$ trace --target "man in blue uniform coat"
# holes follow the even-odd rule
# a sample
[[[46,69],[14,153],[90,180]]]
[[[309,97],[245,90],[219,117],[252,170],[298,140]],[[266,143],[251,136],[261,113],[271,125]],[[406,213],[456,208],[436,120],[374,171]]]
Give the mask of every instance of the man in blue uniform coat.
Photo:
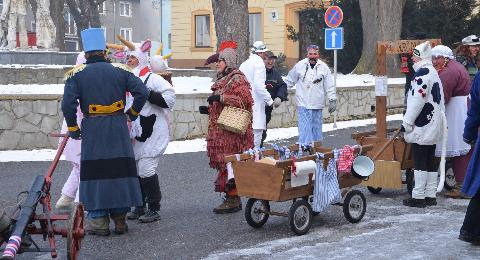
[[[130,140],[127,119],[134,121],[147,99],[148,91],[140,79],[130,72],[127,66],[120,64],[112,64],[106,61],[104,49],[106,45],[103,28],[91,28],[80,32],[87,62],[77,66],[67,73],[62,104],[62,110],[66,120],[70,137],[76,139],[82,139],[81,152],[80,183],[80,199],[88,212],[89,223],[86,229],[88,234],[106,236],[110,234],[109,226],[110,218],[114,221],[116,234],[124,234],[128,229],[125,218],[130,206],[142,206],[142,199],[132,145]],[[127,91],[134,97],[133,105],[128,111],[124,113]],[[84,115],[81,126],[77,125],[76,115],[78,102]]]

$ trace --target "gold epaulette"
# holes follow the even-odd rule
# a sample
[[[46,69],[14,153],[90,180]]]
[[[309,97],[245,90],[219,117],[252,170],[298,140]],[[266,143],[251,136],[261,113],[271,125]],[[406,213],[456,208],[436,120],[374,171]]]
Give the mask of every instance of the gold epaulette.
[[[73,68],[64,74],[64,81],[65,81],[76,74],[77,73],[83,70],[86,66],[85,64],[80,64],[73,67]]]
[[[131,68],[124,64],[120,63],[112,63],[113,66],[124,70],[130,72],[132,71]]]

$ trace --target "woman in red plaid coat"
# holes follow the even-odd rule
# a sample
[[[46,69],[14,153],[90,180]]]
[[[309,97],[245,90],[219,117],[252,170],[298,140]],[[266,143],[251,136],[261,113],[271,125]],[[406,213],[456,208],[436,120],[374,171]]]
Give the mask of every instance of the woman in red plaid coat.
[[[221,43],[218,53],[213,55],[207,60],[207,64],[216,62],[217,76],[216,82],[211,87],[213,94],[208,97],[209,107],[204,106],[200,107],[200,113],[209,115],[209,121],[207,139],[207,152],[210,159],[210,167],[216,169],[218,173],[215,183],[215,192],[225,192],[226,196],[224,202],[213,210],[217,214],[231,213],[236,212],[242,209],[241,202],[236,189],[234,179],[227,180],[228,177],[224,156],[241,153],[253,147],[253,134],[251,122],[244,134],[238,134],[220,129],[217,125],[217,119],[225,106],[232,106],[244,109],[252,113],[253,100],[250,89],[250,85],[242,72],[236,68],[236,42],[230,41]]]

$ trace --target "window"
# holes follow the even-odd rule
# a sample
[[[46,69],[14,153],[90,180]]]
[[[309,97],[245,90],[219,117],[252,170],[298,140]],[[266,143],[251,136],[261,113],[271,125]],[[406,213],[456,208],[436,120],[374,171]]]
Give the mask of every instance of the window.
[[[35,21],[31,21],[31,32],[36,32],[36,25]]]
[[[105,15],[106,13],[106,1],[102,2],[104,3],[98,5],[98,8],[99,14]]]
[[[65,31],[65,34],[68,35],[76,35],[77,33],[77,28],[74,20],[68,9],[68,7],[65,7],[64,10]]]
[[[264,40],[262,38],[262,36],[263,32],[262,27],[261,13],[250,13],[249,16],[249,44],[252,45],[256,41]]]
[[[132,41],[132,28],[120,28],[120,35],[124,38],[129,41]]]
[[[130,17],[132,16],[131,11],[131,4],[128,2],[119,2],[120,8],[120,16]]]
[[[196,15],[195,18],[195,47],[209,47],[211,46],[210,25],[210,15]]]
[[[78,41],[72,40],[65,40],[65,50],[68,51],[78,51]]]
[[[0,13],[3,9],[3,0],[0,0]]]

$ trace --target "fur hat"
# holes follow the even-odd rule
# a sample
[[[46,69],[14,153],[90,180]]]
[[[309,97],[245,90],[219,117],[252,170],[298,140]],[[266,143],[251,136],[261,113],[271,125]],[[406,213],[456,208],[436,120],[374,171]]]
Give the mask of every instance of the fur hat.
[[[431,45],[429,41],[425,41],[427,42],[424,42],[415,47],[413,51],[413,55],[418,57],[422,59],[431,60],[432,53],[432,49]]]
[[[434,47],[431,52],[433,58],[434,57],[442,57],[449,58],[450,60],[454,59],[453,51],[447,46],[443,45],[438,45]]]
[[[480,39],[475,35],[471,35],[469,36],[468,36],[463,39],[462,40],[462,44],[465,45],[480,45]]]
[[[236,68],[237,53],[236,51],[237,47],[237,43],[234,41],[225,41],[220,44],[218,51],[214,54],[207,58],[205,65],[208,65],[217,62],[222,59],[224,60],[227,66],[228,67],[232,68]]]
[[[219,60],[224,60],[226,64],[226,66],[232,68],[236,68],[237,57],[237,53],[236,51],[237,47],[237,43],[234,41],[226,41],[221,43],[219,50]]]

